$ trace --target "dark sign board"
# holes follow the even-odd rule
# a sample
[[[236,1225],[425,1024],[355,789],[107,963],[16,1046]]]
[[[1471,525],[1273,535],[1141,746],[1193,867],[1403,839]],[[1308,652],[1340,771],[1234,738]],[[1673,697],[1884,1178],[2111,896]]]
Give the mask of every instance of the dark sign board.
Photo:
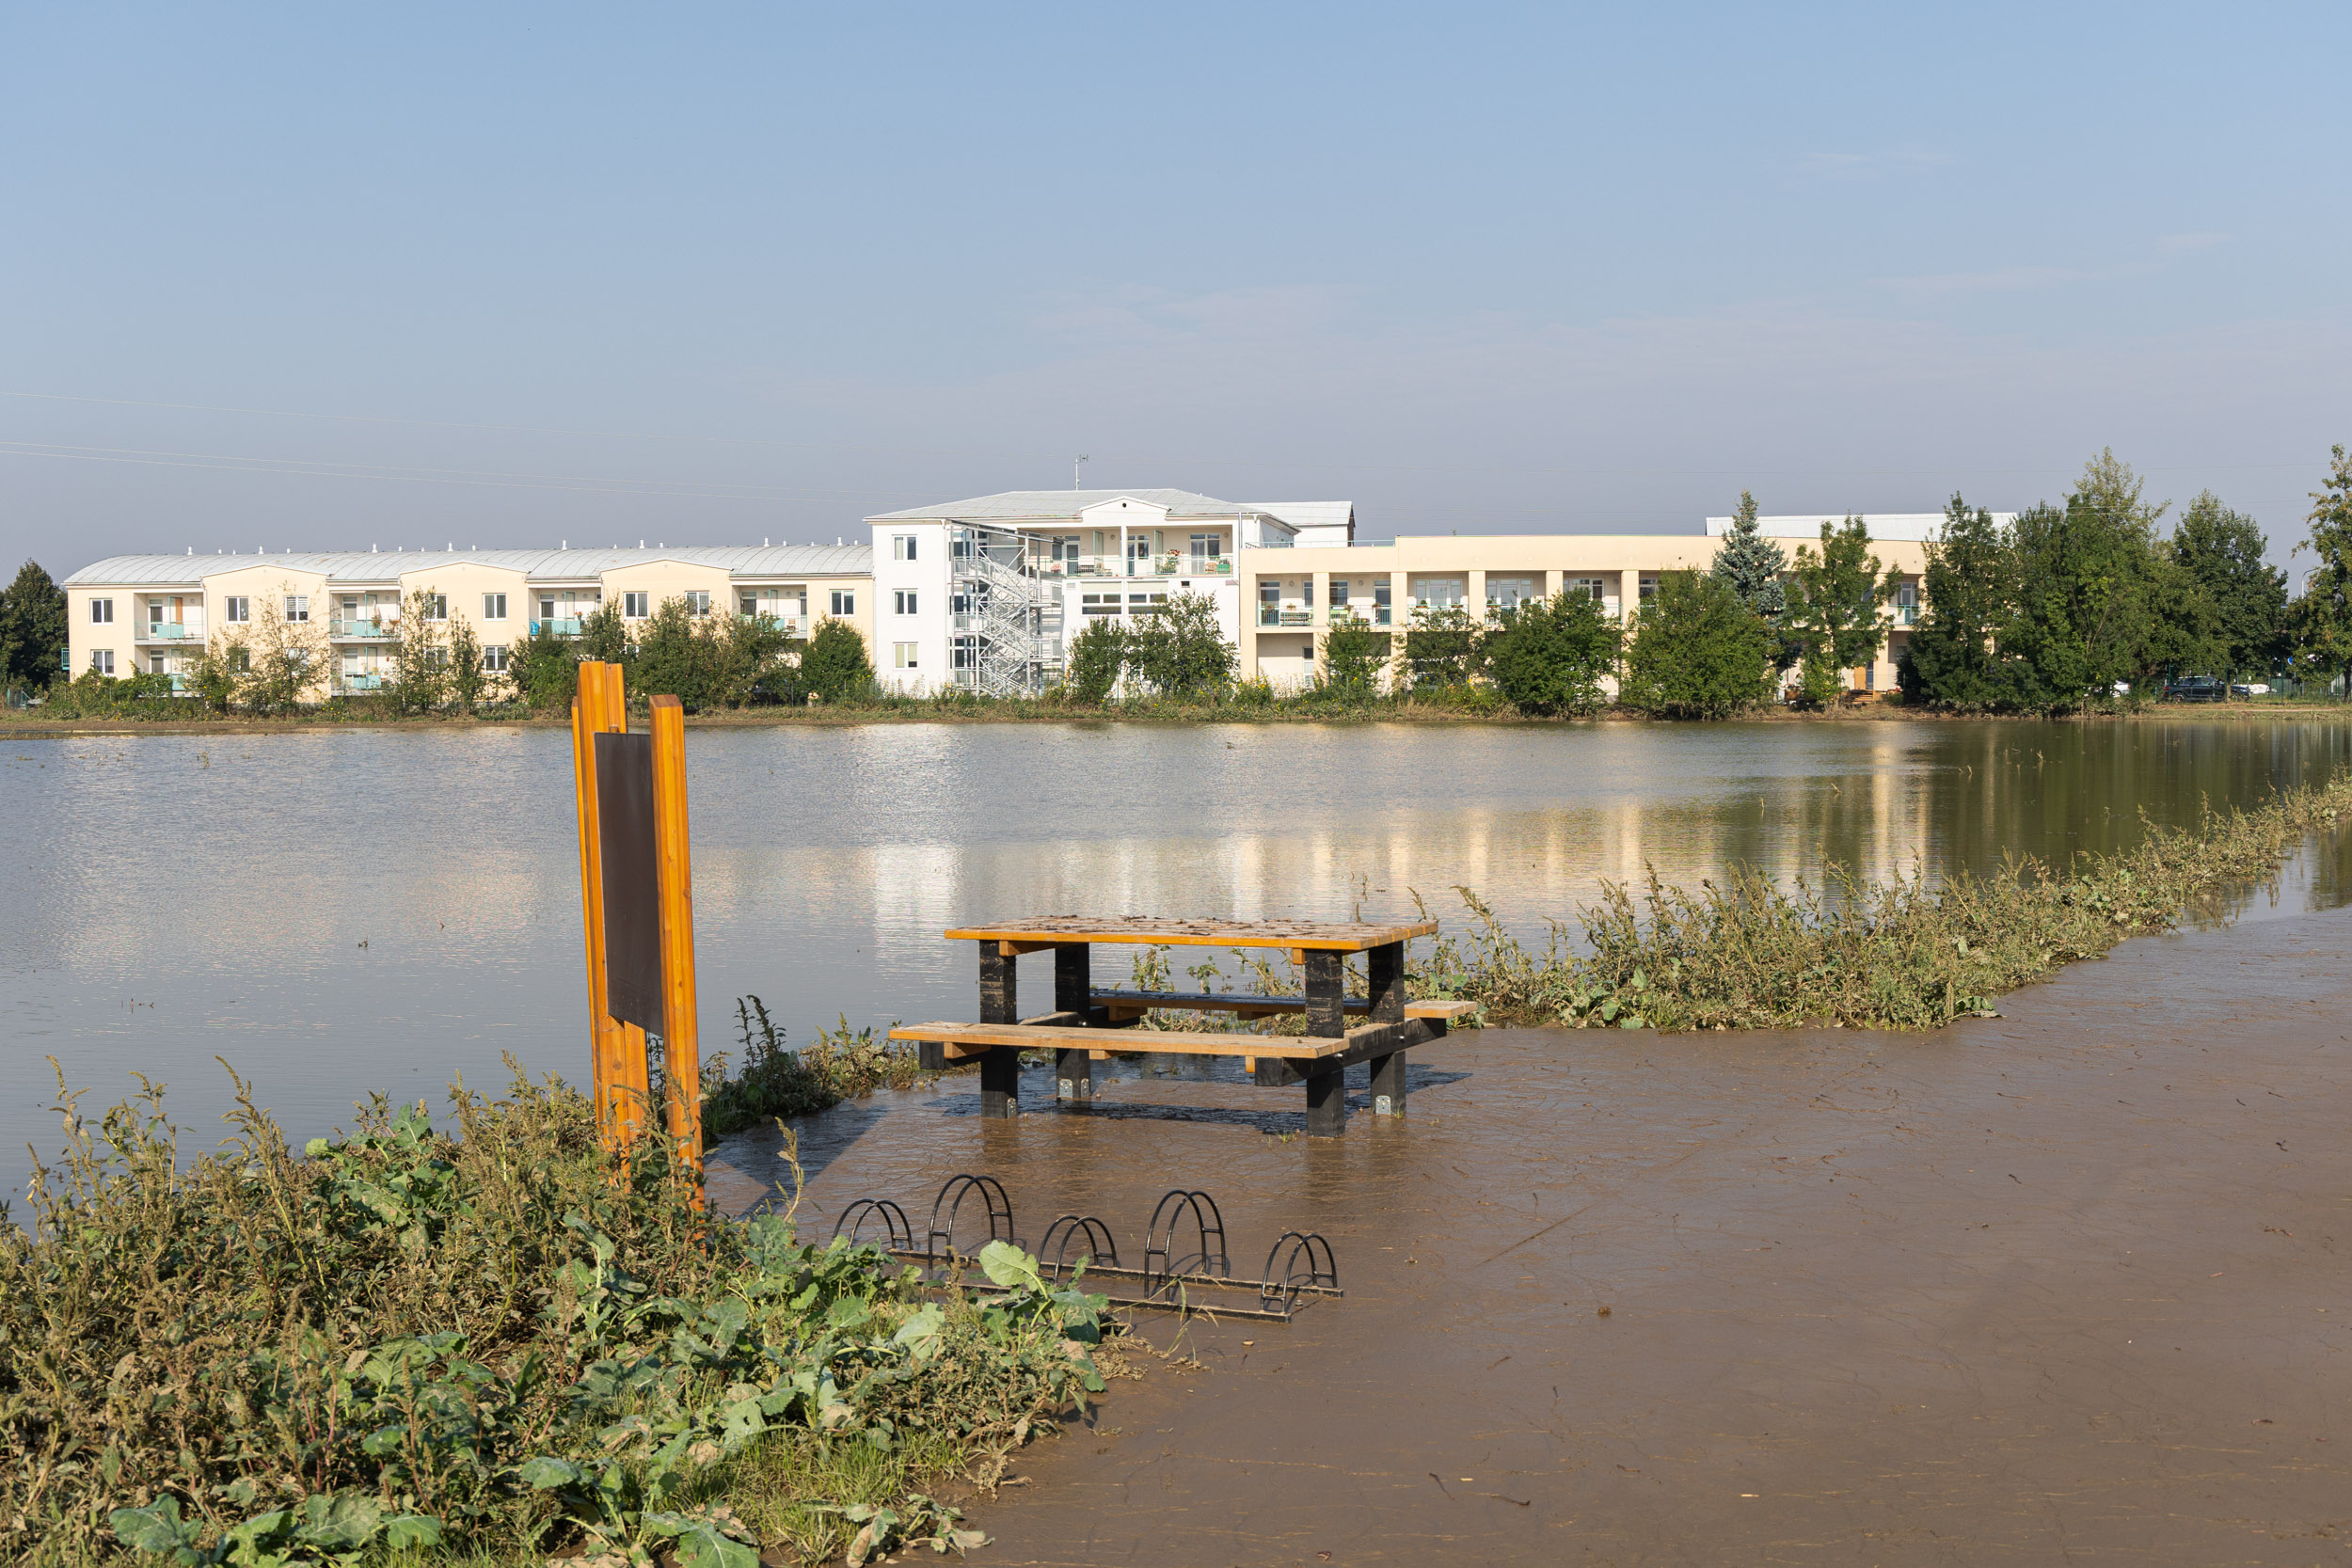
[[[612,1018],[659,1035],[664,1030],[660,958],[660,929],[651,735],[605,732],[594,736],[602,868],[607,1010]]]

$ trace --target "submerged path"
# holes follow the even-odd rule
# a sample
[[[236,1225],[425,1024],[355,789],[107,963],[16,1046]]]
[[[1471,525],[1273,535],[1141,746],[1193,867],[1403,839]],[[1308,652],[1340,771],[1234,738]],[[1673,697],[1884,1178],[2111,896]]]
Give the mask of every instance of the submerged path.
[[[1116,1386],[1095,1426],[1024,1451],[1024,1485],[971,1507],[994,1565],[1550,1562],[1974,1563],[1988,1560],[2296,1564],[2341,1560],[2352,1544],[2352,1294],[2342,1289],[2352,1218],[2352,911],[2135,942],[2003,1002],[2005,1016],[1919,1037],[1818,1030],[1737,1037],[1490,1030],[1419,1053],[1408,1125],[1356,1117],[1340,1142],[1269,1137],[1300,1119],[1290,1101],[1234,1082],[1119,1081],[1105,1115],[980,1122],[975,1084],[847,1105],[809,1132],[810,1205],[824,1224],[858,1196],[894,1196],[920,1217],[945,1175],[981,1169],[1005,1180],[1025,1242],[1066,1208],[1108,1216],[1125,1251],[1164,1188],[1205,1186],[1224,1207],[1236,1273],[1254,1273],[1280,1229],[1320,1229],[1333,1240],[1347,1293],[1280,1325],[1193,1326],[1186,1338],[1205,1368]],[[714,1180],[747,1201],[770,1165],[748,1142],[718,1156]]]

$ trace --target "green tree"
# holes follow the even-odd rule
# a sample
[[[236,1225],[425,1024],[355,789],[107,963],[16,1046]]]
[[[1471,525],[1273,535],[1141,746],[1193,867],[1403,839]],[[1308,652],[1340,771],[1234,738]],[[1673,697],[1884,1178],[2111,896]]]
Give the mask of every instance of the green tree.
[[[485,669],[482,643],[469,620],[459,618],[451,625],[448,641],[449,688],[453,704],[460,714],[471,717],[491,682],[491,673]]]
[[[2344,677],[2346,700],[2352,700],[2352,460],[2342,444],[2333,446],[2331,470],[2321,490],[2311,494],[2314,506],[2307,517],[2308,538],[2295,546],[2295,554],[2310,550],[2317,560],[2295,606],[2294,626],[2297,662]]]
[[[1394,658],[1394,641],[1391,633],[1349,617],[1338,619],[1327,631],[1320,645],[1321,662],[1319,692],[1350,703],[1365,703],[1380,693],[1384,674]]]
[[[1730,528],[1724,536],[1711,566],[1710,575],[1732,590],[1741,602],[1769,622],[1781,614],[1786,607],[1785,577],[1788,561],[1783,547],[1761,534],[1757,519],[1757,505],[1751,493],[1743,490]]]
[[[1484,630],[1461,606],[1415,605],[1404,637],[1406,671],[1413,690],[1420,691],[1466,687],[1481,670],[1480,650]]]
[[[323,620],[290,621],[283,610],[289,584],[281,582],[274,593],[253,596],[254,615],[246,631],[230,645],[239,702],[256,714],[274,715],[293,712],[308,698],[324,692],[332,655]]]
[[[675,695],[689,710],[697,710],[716,705],[723,680],[723,655],[709,615],[697,615],[691,601],[680,594],[662,601],[640,631],[628,678],[630,690],[640,695]]]
[[[1483,653],[1488,671],[1503,697],[1524,711],[1538,713],[1590,713],[1603,702],[1601,678],[1615,668],[1621,645],[1621,627],[1604,614],[1601,605],[1588,594],[1565,592],[1549,600],[1525,603],[1504,613],[1498,626],[1484,639]]]
[[[205,708],[216,714],[227,714],[239,693],[241,678],[250,666],[250,654],[242,637],[215,630],[203,650],[193,657],[184,671],[186,684]]]
[[[1786,626],[1798,645],[1804,667],[1803,691],[1807,702],[1827,702],[1842,688],[1844,672],[1873,660],[1886,634],[1879,610],[1899,586],[1899,572],[1882,571],[1882,562],[1870,552],[1868,530],[1858,516],[1849,515],[1842,525],[1821,524],[1820,554],[1807,545],[1798,546],[1788,585]]]
[[[69,643],[66,594],[41,566],[27,559],[8,589],[0,593],[0,686],[37,690],[50,683],[62,670],[61,653]]]
[[[578,688],[578,660],[572,641],[556,634],[548,622],[538,622],[528,639],[509,646],[508,673],[520,698],[535,712],[567,711]]]
[[[580,619],[580,631],[576,645],[578,660],[628,665],[632,652],[628,624],[623,618],[619,603],[605,602]]]
[[[1105,702],[1116,689],[1127,657],[1126,633],[1116,616],[1092,617],[1070,644],[1065,669],[1064,684],[1070,696],[1076,702],[1092,705]]]
[[[1910,635],[1901,661],[1901,677],[1907,696],[1931,705],[1968,711],[1995,711],[2016,706],[2019,695],[2015,674],[2001,645],[2014,610],[2017,588],[2015,550],[2008,533],[1984,508],[1971,509],[1957,491],[1947,503],[1940,534],[1927,545],[1923,583],[1925,605],[1918,624]]]
[[[2020,658],[2019,706],[2044,710],[2083,709],[2127,682],[2137,694],[2181,646],[2165,637],[2159,618],[2170,594],[2154,529],[2166,508],[2143,500],[2143,482],[2107,450],[2090,461],[2062,508],[2042,503],[2020,515],[2012,531],[2017,562],[2016,610],[2005,645]]]
[[[1178,593],[1138,622],[1128,633],[1128,669],[1149,689],[1161,697],[1221,700],[1231,692],[1237,657],[1235,647],[1225,639],[1219,626],[1215,600],[1206,593]]]
[[[436,711],[448,700],[450,689],[450,652],[446,597],[427,585],[412,589],[406,595],[397,621],[389,625],[392,677],[382,688],[389,705],[398,713],[413,714]]]
[[[1720,576],[1685,571],[1661,574],[1654,597],[1640,609],[1628,650],[1619,700],[1624,706],[1661,717],[1722,720],[1765,698],[1775,641],[1765,620]]]
[[[811,700],[835,705],[864,700],[873,692],[875,678],[863,637],[850,622],[828,618],[818,626],[802,652],[799,685],[803,692]]]
[[[2281,649],[2288,593],[2286,573],[2265,561],[2268,540],[2253,518],[2231,511],[2210,490],[2201,493],[2185,510],[2172,539],[2173,558],[2214,606],[2227,674],[2267,674]]]

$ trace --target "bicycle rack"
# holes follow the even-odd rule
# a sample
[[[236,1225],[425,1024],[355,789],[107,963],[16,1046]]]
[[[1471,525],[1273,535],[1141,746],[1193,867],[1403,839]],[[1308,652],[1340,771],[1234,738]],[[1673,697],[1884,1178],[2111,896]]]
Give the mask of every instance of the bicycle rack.
[[[1104,1265],[1116,1269],[1120,1263],[1115,1242],[1106,1224],[1095,1216],[1066,1213],[1057,1218],[1044,1234],[1038,1256],[1044,1260],[1047,1247],[1052,1247],[1052,1258],[1045,1269],[1050,1277],[1059,1278],[1070,1259],[1068,1255],[1074,1243],[1080,1249],[1079,1259],[1090,1270],[1100,1273]]]
[[[962,1202],[974,1193],[979,1194],[987,1215],[990,1240],[1015,1243],[1010,1204],[1003,1187],[994,1178],[966,1172],[948,1179],[935,1198],[924,1250],[926,1258],[946,1258],[954,1254],[954,1226]],[[946,1207],[946,1226],[941,1226],[941,1206]]]
[[[1287,1317],[1302,1290],[1322,1287],[1338,1291],[1336,1262],[1327,1240],[1319,1233],[1286,1231],[1271,1248],[1260,1287],[1261,1309],[1279,1310]],[[1278,1259],[1281,1269],[1278,1279]]]
[[[833,1236],[839,1239],[845,1232],[852,1246],[864,1243],[862,1232],[869,1221],[879,1222],[882,1228],[882,1245],[883,1250],[895,1253],[913,1250],[914,1239],[910,1222],[902,1208],[887,1198],[861,1198],[845,1210],[834,1227]]]
[[[1041,1273],[1057,1282],[1072,1276],[1136,1282],[1142,1294],[1109,1297],[1111,1307],[1259,1321],[1290,1322],[1302,1297],[1343,1297],[1333,1250],[1321,1233],[1285,1230],[1275,1243],[1256,1282],[1232,1277],[1222,1213],[1206,1191],[1173,1188],[1160,1198],[1150,1219],[1141,1268],[1122,1264],[1110,1226],[1097,1215],[1063,1212],[1047,1227],[1037,1250]],[[1009,1199],[999,1180],[982,1174],[963,1173],[947,1179],[935,1197],[922,1249],[915,1249],[911,1223],[902,1208],[888,1198],[866,1197],[850,1204],[835,1224],[833,1234],[926,1265],[925,1282],[933,1289],[954,1283],[955,1230],[962,1204],[977,1194],[987,1217],[989,1239],[1017,1245]],[[1256,1291],[1254,1306],[1220,1306],[1216,1295],[1196,1302],[1183,1286],[1218,1291]]]

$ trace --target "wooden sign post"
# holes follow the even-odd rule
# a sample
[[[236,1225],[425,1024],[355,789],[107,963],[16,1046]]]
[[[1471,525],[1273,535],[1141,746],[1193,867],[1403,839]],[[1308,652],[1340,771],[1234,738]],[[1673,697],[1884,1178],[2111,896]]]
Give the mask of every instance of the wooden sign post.
[[[631,1147],[651,1123],[646,1035],[659,1035],[664,1048],[665,1125],[681,1159],[699,1173],[701,1149],[699,1058],[682,706],[673,695],[653,698],[651,735],[628,735],[620,668],[598,662],[582,662],[574,714],[574,754],[583,891],[596,1107],[600,1135],[609,1149]]]

